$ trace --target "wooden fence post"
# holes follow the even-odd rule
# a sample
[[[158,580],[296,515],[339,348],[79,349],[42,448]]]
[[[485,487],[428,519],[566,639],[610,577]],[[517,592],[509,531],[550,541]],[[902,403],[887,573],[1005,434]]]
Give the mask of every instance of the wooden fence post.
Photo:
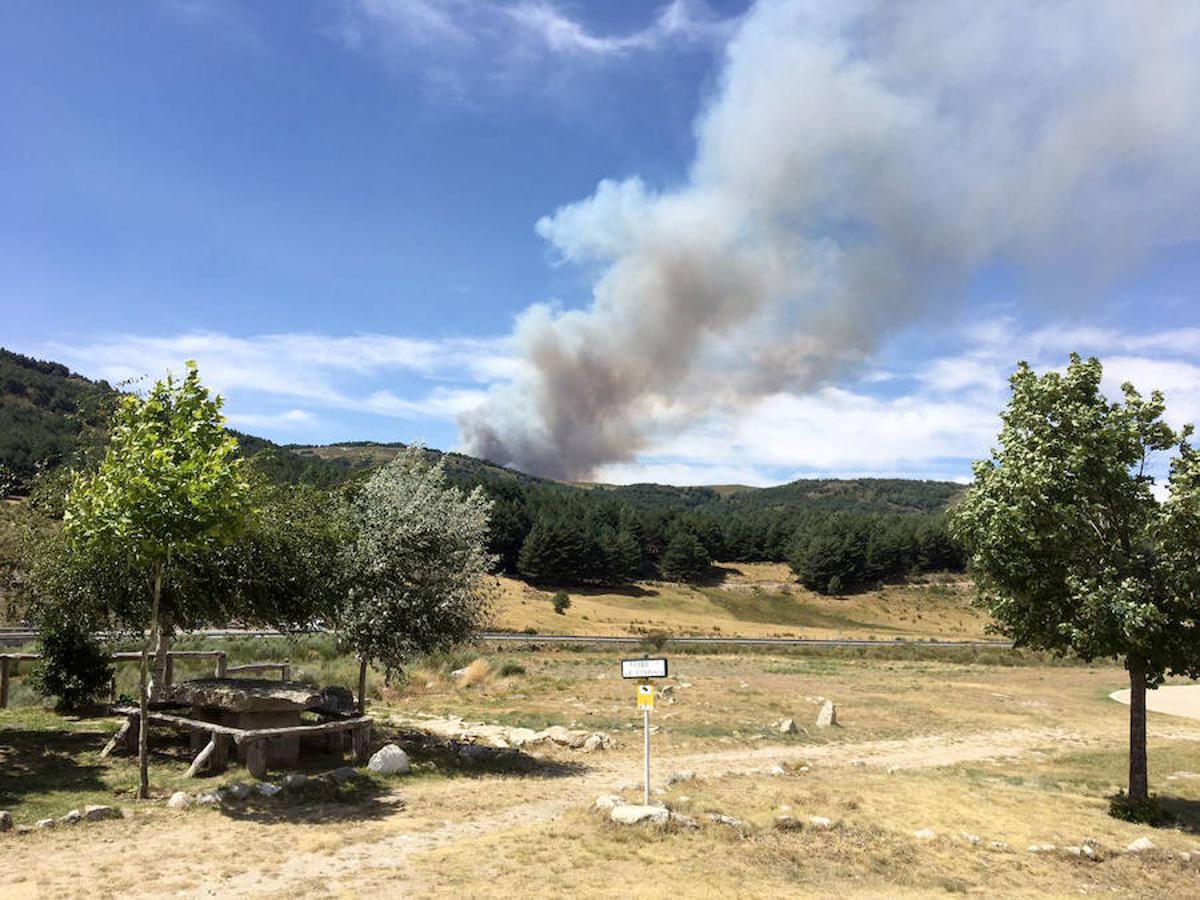
[[[10,661],[8,656],[0,657],[0,709],[6,708],[8,704],[10,685]]]
[[[290,663],[284,663],[281,667],[281,680],[285,682],[290,681]]]
[[[224,651],[219,651],[217,656],[216,669],[216,678],[226,678],[227,659]]]

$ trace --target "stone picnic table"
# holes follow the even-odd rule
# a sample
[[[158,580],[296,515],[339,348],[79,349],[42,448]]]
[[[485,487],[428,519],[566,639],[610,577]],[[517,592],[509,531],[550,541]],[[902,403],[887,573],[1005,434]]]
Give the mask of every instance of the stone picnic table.
[[[206,678],[174,684],[148,714],[149,722],[185,729],[189,732],[194,759],[188,771],[189,778],[203,771],[216,772],[224,768],[232,750],[239,762],[244,763],[252,776],[262,779],[268,765],[290,767],[299,763],[302,739],[320,738],[326,750],[341,749],[344,732],[350,732],[356,763],[365,764],[372,720],[368,717],[348,715],[329,707],[321,690],[308,683],[245,678]],[[122,746],[136,752],[139,711],[136,707],[114,707],[114,711],[128,719],[101,754],[105,756]],[[316,712],[320,720],[317,724],[303,724],[302,713]],[[185,716],[179,712],[185,708],[191,711]]]

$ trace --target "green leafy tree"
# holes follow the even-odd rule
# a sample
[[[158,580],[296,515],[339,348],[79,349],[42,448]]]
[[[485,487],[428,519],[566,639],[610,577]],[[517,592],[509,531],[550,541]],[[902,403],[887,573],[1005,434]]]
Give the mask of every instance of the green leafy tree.
[[[76,476],[67,495],[63,520],[68,552],[96,567],[97,578],[113,576],[118,582],[132,570],[141,576],[141,591],[112,593],[124,601],[109,611],[126,626],[149,632],[142,653],[139,680],[139,798],[149,797],[147,757],[148,666],[151,647],[164,658],[175,611],[163,605],[164,588],[176,558],[221,545],[235,534],[247,511],[248,485],[235,439],[224,429],[220,398],[213,398],[201,383],[195,363],[188,361],[186,376],[180,381],[169,375],[143,397],[129,396],[122,400],[113,418],[108,447],[96,470]]]
[[[953,529],[969,551],[981,598],[1002,630],[1017,644],[1088,659],[1119,658],[1128,670],[1130,687],[1129,801],[1145,804],[1148,796],[1145,707],[1146,689],[1158,686],[1167,674],[1200,675],[1200,465],[1187,441],[1191,428],[1176,432],[1163,421],[1164,400],[1158,391],[1145,400],[1129,383],[1122,386],[1122,400],[1112,403],[1101,393],[1101,364],[1072,355],[1067,371],[1038,376],[1023,362],[1011,378],[1012,397],[1003,415],[998,449],[974,466],[975,484],[953,514]],[[1147,469],[1154,453],[1179,448],[1171,469],[1168,501],[1157,503]]]
[[[559,591],[552,597],[552,603],[554,610],[557,614],[564,615],[571,605],[571,601],[569,596],[566,591]]]
[[[56,709],[61,712],[82,712],[97,701],[110,686],[113,673],[108,651],[94,635],[96,621],[87,608],[64,604],[58,604],[48,610],[38,623],[38,652],[40,656],[31,680],[34,688],[43,697],[54,698]]]
[[[472,637],[486,618],[496,588],[489,574],[496,560],[488,551],[488,515],[491,504],[480,487],[467,494],[448,483],[441,465],[429,466],[422,447],[410,447],[370,477],[351,509],[356,533],[346,552],[347,598],[339,614],[338,629],[360,658],[359,705],[364,708],[367,665],[381,665],[389,677],[417,655],[441,651]]]

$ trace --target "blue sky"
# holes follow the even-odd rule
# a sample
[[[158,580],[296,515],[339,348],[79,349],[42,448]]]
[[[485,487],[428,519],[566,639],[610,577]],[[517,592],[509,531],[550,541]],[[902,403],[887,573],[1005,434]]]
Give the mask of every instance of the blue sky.
[[[994,434],[1006,375],[1018,357],[1058,367],[1072,349],[1102,355],[1112,376],[1166,389],[1175,420],[1200,417],[1200,177],[1191,161],[1200,156],[1200,25],[1187,4],[1149,21],[1134,3],[1050,3],[1011,22],[986,14],[964,23],[938,3],[897,16],[873,2],[637,3],[345,0],[259,4],[219,0],[78,4],[17,1],[0,7],[4,138],[0,145],[0,345],[65,362],[91,377],[158,376],[192,356],[225,397],[232,425],[279,441],[412,440],[478,451],[551,474],[618,480],[769,483],[808,474],[965,477]],[[1010,71],[1018,41],[1025,71]]]

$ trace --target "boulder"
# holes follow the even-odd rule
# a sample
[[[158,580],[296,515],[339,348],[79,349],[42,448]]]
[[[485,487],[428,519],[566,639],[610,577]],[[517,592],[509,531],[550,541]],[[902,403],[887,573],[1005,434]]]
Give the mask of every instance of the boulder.
[[[580,749],[584,748],[587,742],[592,736],[590,733],[583,731],[570,731],[567,736],[567,746],[573,749]]]
[[[372,755],[368,764],[368,769],[373,772],[384,775],[407,774],[411,772],[411,765],[408,755],[394,743],[388,743]]]
[[[46,818],[39,820],[35,823],[35,827],[39,829],[51,829],[58,826],[58,820],[51,818]]]
[[[234,782],[221,788],[218,792],[222,797],[235,801],[243,801],[249,798],[250,794],[250,788],[246,784],[239,782]]]
[[[789,718],[782,721],[779,726],[779,733],[787,735],[793,735],[798,733],[798,729],[794,720]]]
[[[1136,839],[1126,846],[1126,852],[1135,853],[1151,850],[1155,847],[1152,842],[1148,837],[1143,836]]]
[[[179,791],[171,795],[166,804],[168,808],[173,809],[180,810],[189,808],[193,803],[193,798],[187,792]]]
[[[813,827],[817,829],[826,830],[832,827],[833,824],[832,820],[826,817],[818,816],[809,816],[808,823]]]
[[[110,806],[102,805],[89,805],[84,808],[83,817],[86,821],[91,822],[101,821],[122,818],[121,813],[116,809]]]
[[[280,786],[269,783],[260,782],[255,785],[255,790],[262,796],[266,798],[270,798],[279,794],[283,790]]]
[[[534,741],[537,734],[533,729],[516,727],[508,731],[507,739],[511,745],[518,748]]]
[[[624,801],[621,796],[613,794],[606,794],[597,797],[594,804],[595,808],[601,810],[611,810],[618,806],[624,805]]]
[[[837,724],[836,707],[832,700],[826,700],[819,711],[815,724],[820,728],[829,727]]]
[[[623,825],[650,824],[666,824],[670,818],[670,813],[665,807],[657,806],[633,805],[621,805],[613,808],[610,813],[610,818],[614,823]]]
[[[12,830],[13,826],[13,820],[11,814],[7,811],[0,811],[0,832],[7,832]]]
[[[62,824],[73,825],[83,820],[83,814],[77,809],[72,809],[59,820]]]
[[[358,772],[352,767],[345,766],[335,769],[328,774],[328,777],[336,783],[344,783],[357,777]]]
[[[582,749],[586,752],[592,752],[604,748],[604,738],[599,734],[593,734],[584,742]]]
[[[937,836],[935,831],[929,828],[925,828],[914,832],[913,837],[921,841],[933,840]]]
[[[285,790],[294,791],[303,789],[308,783],[309,779],[308,776],[302,773],[290,773],[282,779],[282,786]]]

